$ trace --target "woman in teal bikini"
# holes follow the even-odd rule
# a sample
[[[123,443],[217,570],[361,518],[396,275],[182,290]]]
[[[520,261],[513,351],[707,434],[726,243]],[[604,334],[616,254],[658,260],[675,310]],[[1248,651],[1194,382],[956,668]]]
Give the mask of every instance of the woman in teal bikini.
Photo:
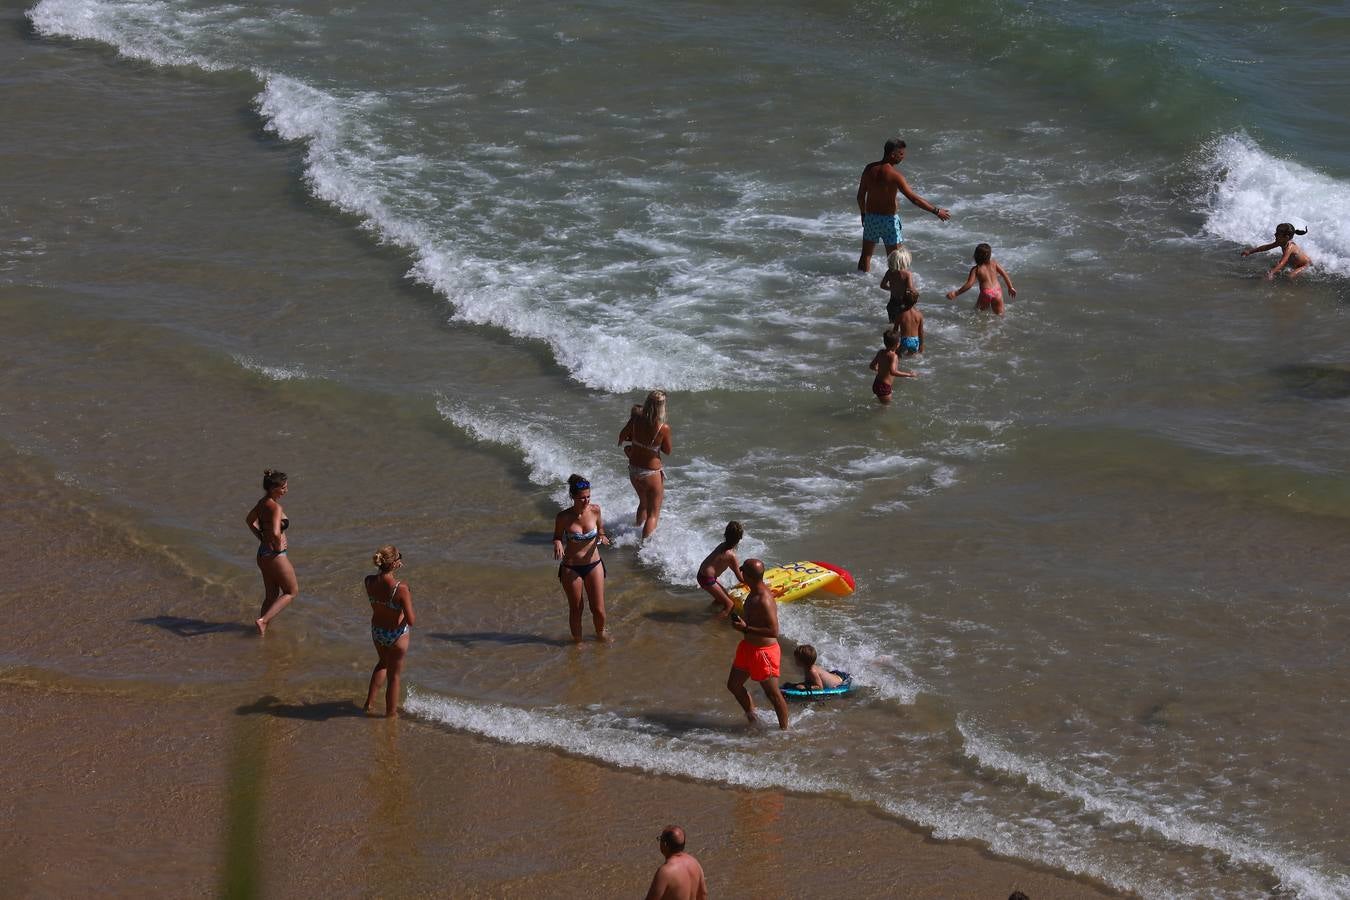
[[[582,641],[583,596],[589,603],[597,639],[606,639],[604,597],[605,568],[599,554],[599,546],[611,544],[605,532],[600,507],[591,503],[591,483],[581,476],[574,474],[568,478],[568,489],[573,505],[557,514],[553,538],[554,558],[560,561],[558,575],[569,605],[569,625],[573,641]]]
[[[294,570],[288,556],[288,543],[284,533],[289,524],[279,501],[288,493],[287,474],[268,469],[263,472],[264,497],[259,500],[246,516],[246,524],[259,542],[256,560],[264,581],[265,593],[259,616],[255,621],[259,635],[264,634],[271,620],[292,602],[299,592]]]
[[[406,584],[395,578],[395,571],[402,567],[402,555],[394,545],[384,546],[374,554],[373,561],[380,572],[365,577],[364,584],[371,610],[371,634],[379,659],[372,673],[364,709],[369,714],[381,686],[385,685],[385,717],[397,718],[401,673],[410,641],[410,631],[415,619],[410,590]]]

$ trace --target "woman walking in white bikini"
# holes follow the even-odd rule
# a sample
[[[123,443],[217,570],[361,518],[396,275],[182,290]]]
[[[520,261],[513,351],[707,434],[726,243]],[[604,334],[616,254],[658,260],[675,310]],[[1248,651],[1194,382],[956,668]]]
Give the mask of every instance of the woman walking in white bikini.
[[[664,475],[661,454],[669,454],[672,450],[671,431],[666,419],[666,393],[657,389],[648,394],[640,415],[632,416],[619,435],[619,445],[626,445],[630,481],[638,497],[638,505],[635,524],[642,528],[642,537],[646,538],[654,532],[658,524],[664,496]]]

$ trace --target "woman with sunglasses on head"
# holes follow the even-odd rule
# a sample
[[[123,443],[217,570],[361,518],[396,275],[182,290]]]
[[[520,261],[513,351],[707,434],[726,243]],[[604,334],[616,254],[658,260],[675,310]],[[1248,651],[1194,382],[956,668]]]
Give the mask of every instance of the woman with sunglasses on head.
[[[259,634],[264,635],[272,619],[291,603],[299,592],[294,570],[288,556],[288,543],[284,533],[290,523],[279,501],[288,493],[288,479],[285,473],[267,469],[263,474],[262,484],[265,494],[246,515],[246,524],[259,543],[256,555],[256,563],[263,577],[265,593],[259,616],[254,622]]]
[[[394,545],[387,545],[374,553],[373,560],[380,572],[365,576],[364,583],[371,610],[371,634],[379,659],[372,673],[364,710],[369,713],[381,686],[385,685],[385,715],[389,718],[397,718],[401,673],[410,641],[410,631],[415,619],[410,590],[406,584],[395,578],[395,571],[402,567],[402,555]]]
[[[638,497],[638,506],[635,524],[642,529],[642,538],[650,536],[658,526],[664,495],[664,474],[661,454],[669,454],[672,449],[670,428],[666,420],[666,392],[658,390],[649,393],[641,409],[641,414],[633,413],[619,435],[619,444],[623,445],[627,456],[630,481]]]
[[[582,641],[583,594],[589,604],[597,639],[606,639],[604,597],[605,568],[599,554],[599,545],[611,543],[605,533],[600,506],[591,503],[591,483],[580,475],[574,474],[568,478],[568,491],[573,505],[557,514],[553,538],[554,558],[560,561],[558,575],[569,605],[569,625],[573,641]]]

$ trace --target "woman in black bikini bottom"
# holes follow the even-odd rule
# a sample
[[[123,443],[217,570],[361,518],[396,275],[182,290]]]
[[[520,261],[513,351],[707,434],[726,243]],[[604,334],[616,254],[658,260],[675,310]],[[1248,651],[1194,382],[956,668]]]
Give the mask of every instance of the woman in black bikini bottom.
[[[597,638],[605,640],[604,565],[599,555],[599,545],[610,543],[605,531],[600,507],[591,503],[591,486],[589,481],[574,473],[568,480],[568,489],[573,505],[557,514],[553,539],[554,558],[560,561],[558,575],[569,605],[569,625],[573,641],[582,641],[582,618],[585,604],[588,600]]]
[[[259,542],[256,561],[264,581],[264,599],[255,625],[260,635],[264,634],[272,619],[291,603],[299,592],[294,570],[288,556],[288,541],[283,533],[289,524],[279,501],[289,492],[286,473],[266,469],[263,476],[264,497],[259,500],[246,516],[246,524]]]

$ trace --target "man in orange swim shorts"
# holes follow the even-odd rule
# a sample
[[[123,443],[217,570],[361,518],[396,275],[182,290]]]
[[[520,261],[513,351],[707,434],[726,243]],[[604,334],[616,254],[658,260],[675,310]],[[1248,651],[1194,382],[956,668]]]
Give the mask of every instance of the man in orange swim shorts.
[[[737,648],[727,683],[728,690],[735,696],[751,724],[757,724],[754,705],[746,686],[747,679],[757,681],[777,714],[780,729],[788,729],[788,707],[777,680],[780,673],[781,650],[778,641],[778,620],[776,602],[768,585],[764,583],[764,563],[757,559],[747,559],[741,568],[749,593],[744,603],[744,618],[733,614],[731,626],[745,635]]]

